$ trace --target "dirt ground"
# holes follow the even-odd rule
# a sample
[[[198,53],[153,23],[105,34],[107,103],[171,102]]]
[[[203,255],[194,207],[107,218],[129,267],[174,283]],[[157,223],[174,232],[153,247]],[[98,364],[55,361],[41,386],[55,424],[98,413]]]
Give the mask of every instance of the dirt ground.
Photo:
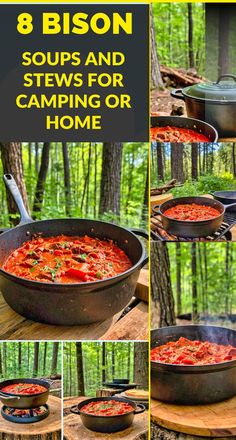
[[[156,114],[157,112],[159,116],[164,115],[162,116],[177,115],[186,115],[186,111],[184,102],[171,97],[169,89],[165,89],[162,91],[156,89],[152,91],[151,92],[151,114]]]

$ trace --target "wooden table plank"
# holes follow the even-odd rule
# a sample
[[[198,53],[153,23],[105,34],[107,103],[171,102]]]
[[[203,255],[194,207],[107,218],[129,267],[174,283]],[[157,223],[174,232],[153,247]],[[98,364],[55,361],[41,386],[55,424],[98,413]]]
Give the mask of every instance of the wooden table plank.
[[[148,306],[145,302],[140,302],[139,304],[120,320],[99,339],[103,340],[148,340]]]
[[[124,316],[119,322],[118,320],[124,311],[119,312],[113,317],[105,321],[85,326],[71,326],[71,327],[47,325],[27,320],[16,313],[5,303],[3,307],[0,308],[0,339],[3,340],[84,340],[82,339],[93,340],[104,339],[105,334],[106,335],[105,339],[115,339],[115,335],[113,335],[113,328],[117,332],[116,324],[118,324],[118,329],[125,318]],[[136,311],[138,320],[143,320],[142,325],[137,328],[133,327],[130,330],[131,340],[140,339],[144,340],[147,339],[148,313],[148,308],[146,304],[140,302],[136,307],[129,312],[126,316],[131,315],[130,319],[136,321]],[[140,309],[144,308],[145,312],[140,315]]]
[[[143,435],[147,439],[148,425],[148,413],[146,410],[145,412],[137,415],[135,415],[133,424],[127,429],[116,433],[110,434],[99,433],[91,431],[84,427],[79,416],[72,414],[66,415],[64,418],[64,438],[67,440],[96,440],[100,439],[107,440],[121,439],[128,440],[133,440],[137,439]],[[77,404],[82,401],[86,399],[86,397],[73,397],[64,399],[64,409],[68,410],[70,406]]]

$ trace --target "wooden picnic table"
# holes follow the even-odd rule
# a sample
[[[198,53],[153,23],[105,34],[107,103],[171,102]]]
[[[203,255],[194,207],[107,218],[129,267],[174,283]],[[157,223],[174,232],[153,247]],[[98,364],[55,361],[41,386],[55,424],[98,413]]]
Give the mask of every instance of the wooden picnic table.
[[[101,440],[99,439],[108,440],[116,440],[120,439],[127,440],[148,440],[148,411],[135,415],[133,424],[127,429],[122,431],[110,434],[99,433],[91,431],[84,427],[82,423],[79,415],[71,414],[70,411],[70,407],[79,403],[82,401],[87,399],[89,397],[69,397],[64,399],[64,440]]]
[[[129,339],[134,340],[148,340],[148,269],[142,269],[138,282],[135,295],[129,305],[130,309],[123,317],[123,310],[108,320],[89,325],[73,326],[59,326],[42,324],[27,319],[13,311],[7,304],[0,293],[0,340],[100,340],[125,340]]]

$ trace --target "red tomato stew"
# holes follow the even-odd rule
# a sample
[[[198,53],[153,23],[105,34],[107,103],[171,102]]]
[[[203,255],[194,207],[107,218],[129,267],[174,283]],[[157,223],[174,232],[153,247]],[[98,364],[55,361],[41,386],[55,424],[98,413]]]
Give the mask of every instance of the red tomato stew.
[[[166,126],[164,127],[152,127],[151,130],[151,139],[152,141],[163,142],[209,142],[209,139],[204,135],[193,130],[184,128],[180,128],[172,126]]]
[[[112,277],[125,271],[132,267],[132,263],[124,251],[115,245],[112,240],[107,241],[89,237],[56,236],[48,238],[37,238],[31,241],[27,241],[23,246],[11,253],[2,268],[8,272],[20,277],[43,282],[78,283],[82,282],[95,281]]]
[[[198,365],[215,364],[236,359],[236,348],[230,345],[220,345],[206,341],[202,342],[197,340],[192,341],[182,337],[176,342],[169,342],[162,346],[156,347],[151,350],[151,361],[179,365]]]
[[[19,395],[30,395],[42,393],[48,390],[47,389],[47,388],[43,386],[37,384],[25,383],[16,383],[14,384],[13,384],[3,387],[0,391],[7,393],[9,393]]]
[[[164,215],[176,220],[187,221],[198,221],[209,220],[219,216],[220,212],[216,209],[210,206],[194,204],[195,203],[191,204],[180,204],[168,209],[163,213]]]
[[[80,410],[81,412],[98,416],[112,416],[121,415],[129,412],[134,410],[134,408],[129,404],[124,402],[120,402],[115,400],[110,400],[108,401],[99,401],[91,402],[88,404],[83,406]]]

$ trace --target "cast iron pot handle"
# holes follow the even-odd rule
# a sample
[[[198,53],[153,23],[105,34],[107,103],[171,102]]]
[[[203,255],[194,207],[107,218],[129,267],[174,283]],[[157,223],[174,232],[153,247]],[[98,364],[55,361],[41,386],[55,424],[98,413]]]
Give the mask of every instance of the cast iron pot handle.
[[[161,215],[160,206],[161,205],[157,205],[152,208],[153,213],[158,214],[156,215]]]
[[[20,396],[7,396],[1,392],[0,391],[0,396],[1,400],[5,401],[12,400],[12,401],[16,401],[20,400]]]
[[[79,410],[77,405],[75,405],[70,408],[70,412],[71,412],[78,415],[79,413],[80,415],[80,410]]]
[[[149,235],[145,230],[132,228],[129,230],[136,235],[139,236],[140,236],[144,238],[148,241],[149,241]],[[141,265],[142,267],[146,265],[148,263],[149,259],[147,254],[145,252],[145,255]]]
[[[20,213],[20,221],[19,225],[30,223],[33,221],[29,215],[24,205],[24,203],[20,192],[17,186],[16,182],[14,178],[11,174],[4,174],[3,179],[5,183],[7,188],[10,192],[15,202]]]
[[[235,207],[236,205],[236,203],[232,203],[230,204],[224,205],[225,209],[226,210],[230,208],[231,207]]]
[[[51,385],[55,382],[51,379],[45,378],[40,378],[37,380],[41,380],[46,382],[50,385]]]
[[[182,89],[175,89],[171,91],[171,96],[178,99],[185,100],[185,98],[182,92]]]
[[[142,404],[137,404],[136,406],[140,409],[136,409],[134,412],[134,414],[136,414],[143,413],[146,409],[144,405]]]
[[[223,78],[230,78],[234,80],[236,83],[236,76],[231,74],[224,74],[220,76],[217,81],[216,84],[219,84]]]

